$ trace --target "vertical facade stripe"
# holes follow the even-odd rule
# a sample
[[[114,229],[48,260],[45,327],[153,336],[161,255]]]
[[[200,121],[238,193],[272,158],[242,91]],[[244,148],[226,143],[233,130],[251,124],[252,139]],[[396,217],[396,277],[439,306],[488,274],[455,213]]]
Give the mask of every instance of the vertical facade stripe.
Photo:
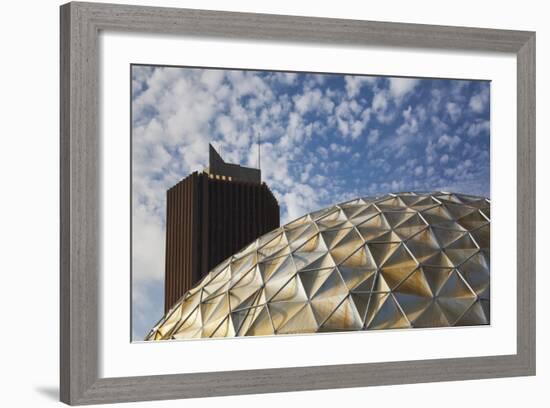
[[[206,174],[195,172],[168,190],[166,198],[165,301],[165,312],[212,269],[221,262],[250,243],[258,237],[279,226],[279,204],[265,183],[260,184],[248,182],[222,180],[211,178]]]

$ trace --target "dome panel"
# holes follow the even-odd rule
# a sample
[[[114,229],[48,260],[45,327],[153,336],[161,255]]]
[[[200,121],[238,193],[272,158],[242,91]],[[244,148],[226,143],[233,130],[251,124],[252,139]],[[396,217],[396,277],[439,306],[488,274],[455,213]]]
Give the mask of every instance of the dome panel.
[[[490,267],[489,259],[490,237],[490,202],[487,198],[444,192],[427,193],[401,193],[359,198],[305,215],[262,236],[217,266],[200,282],[185,294],[152,329],[145,340],[162,340],[213,337],[258,336],[341,331],[480,325],[490,324]]]

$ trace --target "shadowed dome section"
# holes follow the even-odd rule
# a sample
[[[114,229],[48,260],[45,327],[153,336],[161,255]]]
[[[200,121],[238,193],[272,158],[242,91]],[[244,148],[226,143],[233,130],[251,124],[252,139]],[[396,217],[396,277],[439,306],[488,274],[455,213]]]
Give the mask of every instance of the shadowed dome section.
[[[245,248],[217,266],[196,286],[185,294],[155,326],[145,340],[271,335],[401,328],[463,326],[489,324],[490,240],[490,200],[486,198],[445,192],[427,193],[402,193],[356,199],[308,214],[262,236]]]

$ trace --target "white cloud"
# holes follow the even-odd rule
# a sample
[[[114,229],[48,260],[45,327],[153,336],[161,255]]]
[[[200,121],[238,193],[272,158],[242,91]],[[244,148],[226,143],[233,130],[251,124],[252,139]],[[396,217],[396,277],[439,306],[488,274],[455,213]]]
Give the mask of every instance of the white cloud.
[[[219,87],[221,83],[224,79],[225,75],[223,70],[204,70],[201,75],[200,82],[205,85],[207,89],[211,92],[215,91]]]
[[[226,75],[227,79],[231,84],[236,97],[251,96],[262,99],[263,101],[267,102],[273,99],[273,94],[270,88],[261,77],[257,75],[253,72],[241,71],[232,70],[234,71],[226,71]]]
[[[396,142],[397,144],[402,145],[410,141],[411,137],[418,133],[419,127],[419,122],[415,114],[413,114],[411,105],[401,113],[404,119],[403,123],[399,127],[396,132],[400,137]]]
[[[369,133],[367,137],[367,144],[370,145],[374,145],[379,140],[380,132],[378,129],[372,129]]]
[[[235,132],[235,125],[232,119],[226,115],[221,115],[217,117],[216,122],[217,131],[226,136],[230,135],[232,136]]]
[[[461,141],[460,137],[456,136],[457,135],[451,136],[444,134],[438,139],[437,146],[439,148],[443,148],[447,147],[450,151],[453,151],[461,142]]]
[[[321,146],[320,145],[317,149],[317,153],[321,156],[321,158],[325,160],[328,159],[328,151],[325,147]]]
[[[282,196],[282,201],[287,211],[283,215],[282,219],[283,223],[286,223],[301,216],[312,209],[318,208],[319,204],[318,198],[319,196],[319,192],[308,184],[296,183],[293,189]]]
[[[333,118],[340,133],[344,137],[350,137],[353,139],[357,139],[366,127],[370,119],[371,108],[366,108],[361,105],[355,100],[342,100],[335,109],[335,114]]]
[[[360,76],[344,76],[348,98],[355,98],[359,94],[362,87],[367,84],[372,85],[376,83],[377,79],[376,77]]]
[[[371,107],[373,112],[380,123],[386,124],[391,122],[395,118],[396,112],[395,108],[399,107],[408,94],[413,91],[418,84],[420,80],[409,78],[388,78],[389,85],[388,89],[381,89],[377,87],[373,90],[374,94]]]
[[[313,123],[307,123],[302,116],[295,112],[291,112],[288,117],[288,124],[286,130],[286,134],[282,136],[279,142],[280,146],[286,148],[291,148],[296,145],[300,145],[311,138],[313,134]]]
[[[433,127],[436,134],[441,134],[449,131],[449,125],[441,120],[439,117],[435,115],[430,118],[430,121]]]
[[[331,143],[330,146],[330,150],[336,153],[343,154],[341,153],[346,153],[346,154],[351,152],[351,146],[339,145],[335,143]]]
[[[318,174],[317,174],[311,178],[311,183],[317,186],[322,186],[326,184],[328,179],[326,178],[328,177]]]
[[[441,164],[445,164],[449,161],[449,157],[448,154],[443,154],[445,155],[441,156],[440,161]]]
[[[371,108],[377,119],[381,123],[386,124],[392,121],[395,115],[395,112],[389,108],[390,98],[388,90],[377,90],[373,96]]]
[[[389,84],[390,82],[389,90],[392,97],[399,101],[403,98],[417,86],[419,82],[419,79],[407,78],[389,78]]]
[[[460,107],[457,103],[452,102],[448,102],[446,105],[446,110],[450,117],[453,122],[457,122],[460,116],[462,111]]]
[[[277,72],[273,74],[276,79],[276,80],[285,85],[290,86],[295,84],[297,80],[298,76],[296,73],[291,73]]]
[[[437,114],[439,111],[441,107],[444,96],[443,91],[440,89],[436,88],[431,90],[430,95],[431,97],[428,104],[428,107],[431,112]]]
[[[426,160],[429,164],[434,162],[436,155],[436,145],[430,140],[429,140],[425,150],[426,154]]]
[[[375,93],[375,94],[372,101],[372,109],[376,112],[385,111],[387,107],[388,103],[387,92],[383,91],[379,91]]]
[[[307,182],[310,177],[310,173],[313,169],[314,167],[313,163],[307,163],[304,167],[303,172],[300,177],[300,179],[302,183]]]
[[[487,107],[489,100],[489,87],[485,86],[479,93],[471,97],[469,102],[469,106],[471,110],[477,113],[484,112]]]
[[[334,104],[331,99],[323,95],[323,93],[318,89],[311,90],[305,90],[304,93],[295,96],[293,99],[297,112],[303,115],[311,111],[318,111],[330,114],[334,108]]]
[[[481,134],[483,133],[487,133],[488,134],[490,130],[490,122],[487,120],[483,120],[479,121],[476,121],[469,126],[467,131],[467,135],[470,137],[476,137]]]
[[[393,180],[391,184],[391,187],[392,191],[397,192],[404,190],[405,182],[404,180],[398,180],[400,181]]]
[[[133,276],[136,280],[141,281],[151,279],[158,280],[162,280],[164,276],[164,248],[165,234],[160,217],[151,215],[146,206],[134,203],[133,213],[132,260],[132,266]],[[150,245],[151,241],[159,244],[157,245]]]
[[[407,167],[405,168],[413,169],[416,165],[418,163],[418,159],[414,158],[410,159],[408,159],[405,164],[404,168]]]
[[[289,171],[288,158],[285,154],[281,152],[279,147],[271,143],[266,143],[262,145],[262,159],[261,167],[263,179],[271,186],[281,189],[286,185],[293,182],[290,177]]]

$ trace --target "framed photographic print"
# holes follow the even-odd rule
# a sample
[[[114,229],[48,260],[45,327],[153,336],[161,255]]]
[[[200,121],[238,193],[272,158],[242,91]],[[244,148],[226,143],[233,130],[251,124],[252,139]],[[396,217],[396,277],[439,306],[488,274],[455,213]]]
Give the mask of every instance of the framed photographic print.
[[[71,2],[61,7],[61,400],[70,404],[102,403],[528,375],[535,373],[535,67],[535,34],[528,32]]]

